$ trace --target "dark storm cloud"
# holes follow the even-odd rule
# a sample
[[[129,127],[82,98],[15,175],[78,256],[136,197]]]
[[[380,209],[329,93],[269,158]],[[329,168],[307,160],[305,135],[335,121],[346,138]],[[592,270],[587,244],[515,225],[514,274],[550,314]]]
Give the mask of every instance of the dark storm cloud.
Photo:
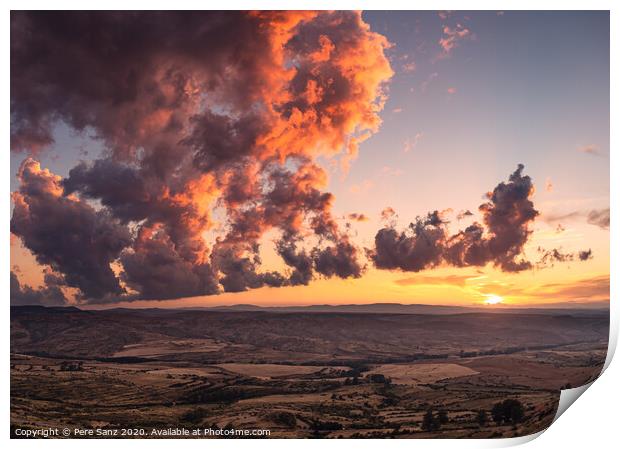
[[[315,160],[322,154],[341,155],[343,164],[356,153],[358,144],[378,130],[384,100],[383,85],[393,74],[383,51],[390,45],[384,37],[371,31],[358,12],[203,12],[14,12],[11,16],[11,146],[14,151],[35,154],[52,142],[52,129],[60,120],[76,130],[91,133],[107,147],[103,158],[74,166],[65,180],[55,179],[54,194],[47,200],[54,205],[53,228],[33,215],[26,192],[36,180],[22,181],[24,207],[16,206],[12,226],[39,261],[64,274],[69,285],[79,288],[85,298],[170,298],[281,285],[306,284],[316,275],[354,277],[362,273],[357,251],[331,215],[333,195],[324,191],[328,179]],[[259,254],[261,238],[272,229],[281,234],[277,249],[291,273],[262,272]],[[72,231],[72,223],[83,228],[81,235],[56,254],[32,236],[62,236],[63,228]],[[206,244],[205,235],[217,227],[225,231],[211,248]],[[75,260],[64,256],[76,243],[87,244]],[[131,291],[125,294],[109,263],[117,261],[120,277]],[[210,215],[216,206],[226,212],[219,224]],[[103,229],[109,241],[88,229]],[[309,234],[317,244],[302,246]]]
[[[10,277],[10,301],[11,305],[41,305],[50,306],[65,305],[67,300],[60,287],[64,285],[64,281],[58,276],[52,273],[46,273],[44,278],[45,286],[35,289],[27,285],[21,285],[15,273],[11,270]]]
[[[434,267],[442,261],[446,232],[438,218],[438,212],[436,211],[423,218],[417,218],[415,223],[411,223],[407,230],[400,232],[391,227],[387,227],[378,231],[375,237],[375,247],[370,256],[377,268],[384,269],[400,269],[404,271],[418,271]]]
[[[190,90],[200,87],[225,85],[224,78],[234,78],[238,86],[244,86],[244,91],[225,89],[226,99],[245,105],[253,98],[243,96],[259,89],[261,83],[255,71],[257,58],[265,55],[269,45],[269,33],[261,32],[259,20],[240,13],[153,12],[147,13],[119,12],[13,12],[11,16],[11,87],[12,141],[13,149],[31,151],[34,145],[23,145],[28,142],[43,143],[52,141],[51,126],[59,117],[78,130],[91,126],[118,153],[134,151],[148,136],[144,134],[146,122],[165,120],[164,130],[174,133],[181,127],[192,100]],[[200,79],[193,78],[199,71]]]
[[[536,265],[540,267],[553,266],[557,262],[563,262],[572,261],[574,258],[574,254],[570,253],[565,253],[560,250],[556,248],[549,250],[539,247],[538,251],[540,254],[540,258]]]
[[[516,260],[521,255],[523,248],[531,233],[529,226],[539,214],[530,198],[533,192],[533,186],[530,176],[522,176],[523,165],[519,164],[517,170],[510,175],[508,183],[501,182],[488,197],[490,201],[478,207],[483,215],[483,221],[490,236],[488,240],[488,247],[491,261],[505,271],[520,271],[531,267],[530,263],[522,259]]]
[[[329,246],[323,249],[316,248],[312,254],[315,264],[316,271],[324,276],[328,277],[337,276],[341,278],[347,278],[349,277],[358,278],[362,275],[363,268],[358,260],[357,250],[355,246],[343,239],[333,246]]]
[[[305,249],[298,249],[296,244],[291,241],[281,240],[277,242],[276,247],[278,253],[286,264],[287,265],[292,268],[288,282],[292,285],[307,285],[313,277],[313,270],[312,272],[313,263],[312,258],[307,253]]]
[[[598,226],[603,229],[609,229],[610,223],[610,210],[608,207],[607,209],[593,210],[588,213],[587,219],[588,223]]]
[[[487,194],[488,201],[479,206],[483,223],[476,222],[455,234],[449,235],[445,221],[439,212],[430,213],[423,219],[419,218],[404,231],[398,231],[391,225],[377,231],[374,249],[369,251],[369,256],[377,268],[415,272],[435,267],[443,263],[457,267],[482,266],[491,263],[505,272],[516,272],[532,268],[532,263],[526,260],[523,255],[524,247],[531,234],[530,226],[539,214],[530,198],[533,192],[532,178],[523,174],[524,167],[520,164],[515,172],[510,175],[508,182],[502,182]],[[543,250],[540,264],[546,265],[551,262],[568,261],[576,257],[572,254],[563,254],[557,250],[547,251]]]
[[[592,259],[593,257],[591,249],[579,251],[575,253],[568,253],[564,252],[560,249],[556,248],[550,250],[539,247],[537,249],[540,255],[539,261],[536,264],[537,267],[542,268],[549,266],[554,266],[556,262],[569,262],[574,260],[585,261]]]
[[[158,192],[150,193],[145,182],[136,169],[120,162],[110,159],[99,159],[90,164],[81,162],[69,171],[69,176],[61,181],[66,196],[78,192],[83,198],[94,199],[99,199],[103,205],[109,208],[115,216],[124,222],[139,220],[146,218],[158,197]]]
[[[586,250],[579,251],[578,256],[579,260],[584,261],[591,259],[592,259],[592,250],[590,249]]]
[[[131,241],[128,230],[113,219],[107,211],[97,211],[87,204],[62,195],[62,189],[59,178],[48,171],[41,169],[39,163],[31,159],[25,159],[19,170],[20,188],[12,196],[14,207],[11,223],[11,232],[20,237],[27,248],[33,253],[40,264],[49,265],[53,270],[63,274],[67,285],[78,288],[88,297],[99,298],[107,294],[119,294],[123,291],[110,265],[119,255],[122,249],[129,245]]]
[[[124,252],[120,259],[124,268],[122,276],[128,286],[139,292],[142,299],[169,299],[187,296],[208,295],[218,293],[218,282],[208,263],[191,263],[179,253],[166,233],[157,228],[142,227],[131,249]]]
[[[254,244],[252,248],[246,248],[244,244],[240,243],[227,244],[218,242],[215,246],[211,258],[214,267],[217,268],[222,275],[220,282],[225,292],[240,292],[255,288],[259,288],[264,286],[279,287],[286,284],[286,280],[283,275],[277,272],[271,272],[259,273],[258,270],[261,264],[260,258],[258,254],[258,244]]]

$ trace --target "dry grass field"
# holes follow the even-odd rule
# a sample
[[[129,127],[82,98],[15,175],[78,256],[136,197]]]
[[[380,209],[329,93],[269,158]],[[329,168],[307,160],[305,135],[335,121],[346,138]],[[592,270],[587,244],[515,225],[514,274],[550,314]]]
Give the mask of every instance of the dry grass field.
[[[608,325],[606,318],[587,316],[450,315],[446,316],[310,313],[306,314],[185,311],[181,312],[131,311],[91,312],[34,308],[12,310],[11,397],[11,428],[42,428],[48,426],[111,429],[214,428],[269,429],[271,438],[302,437],[324,438],[377,437],[414,438],[479,438],[522,435],[542,430],[552,421],[561,388],[580,385],[596,378],[605,359]],[[518,423],[494,423],[489,412],[497,402],[515,398],[523,404],[524,418]],[[445,414],[441,427],[430,430],[422,426],[428,409]],[[479,323],[485,322],[492,336],[484,340]],[[481,409],[489,418],[483,425],[477,421]]]
[[[465,366],[452,363],[417,363],[415,364],[392,364],[378,365],[368,372],[370,374],[382,374],[389,377],[394,384],[413,385],[427,384],[434,383],[441,380],[462,377],[479,374],[480,373]]]

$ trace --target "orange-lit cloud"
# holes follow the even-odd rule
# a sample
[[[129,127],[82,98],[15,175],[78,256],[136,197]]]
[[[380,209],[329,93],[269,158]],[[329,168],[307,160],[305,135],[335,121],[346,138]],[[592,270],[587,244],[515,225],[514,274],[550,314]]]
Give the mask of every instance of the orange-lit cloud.
[[[306,284],[316,276],[360,277],[363,267],[356,248],[332,216],[333,195],[324,191],[328,176],[315,160],[321,156],[340,158],[343,168],[356,156],[359,145],[379,129],[386,96],[385,85],[393,73],[385,53],[390,43],[365,23],[360,12],[343,11],[201,12],[90,13],[86,12],[18,13],[12,15],[14,39],[21,44],[11,49],[17,75],[12,80],[12,149],[32,153],[51,143],[51,129],[60,119],[76,130],[92,129],[108,150],[104,158],[76,165],[63,180],[28,159],[20,173],[21,188],[13,196],[15,207],[10,228],[39,259],[62,275],[67,286],[80,289],[80,301],[104,301],[171,298],[271,286]],[[280,272],[263,272],[259,255],[261,237],[274,229],[280,233],[276,248],[286,268]],[[60,238],[79,223],[81,227],[74,242]],[[208,244],[204,237],[216,229],[224,230]],[[69,37],[56,24],[70,20]],[[217,207],[224,223],[215,223],[212,212]],[[76,256],[78,243],[85,254]],[[48,219],[37,218],[44,211]],[[67,48],[67,38],[75,44]]]
[[[454,48],[458,46],[461,41],[472,37],[471,31],[458,22],[453,28],[448,25],[444,25],[442,30],[444,35],[439,40],[439,44],[442,49],[442,52],[439,57],[441,58],[445,58],[450,56]]]

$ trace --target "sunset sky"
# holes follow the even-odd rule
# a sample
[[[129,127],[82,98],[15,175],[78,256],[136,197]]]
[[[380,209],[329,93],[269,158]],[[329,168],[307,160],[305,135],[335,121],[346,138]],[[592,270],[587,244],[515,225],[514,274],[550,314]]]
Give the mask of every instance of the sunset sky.
[[[463,305],[544,305],[608,301],[609,295],[609,14],[605,12],[376,12],[290,13],[112,14],[13,13],[11,19],[11,167],[12,215],[11,230],[12,304],[80,305],[86,307],[182,307],[248,303],[262,305],[343,304],[385,302]],[[418,227],[406,228],[419,217]]]

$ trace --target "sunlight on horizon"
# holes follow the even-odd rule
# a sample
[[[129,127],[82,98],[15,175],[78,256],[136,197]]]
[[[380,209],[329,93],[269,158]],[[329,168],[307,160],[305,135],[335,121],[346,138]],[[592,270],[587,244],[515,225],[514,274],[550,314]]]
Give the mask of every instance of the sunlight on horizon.
[[[504,300],[502,297],[494,294],[490,294],[486,295],[487,299],[484,302],[484,304],[489,305],[494,305],[502,303]]]

